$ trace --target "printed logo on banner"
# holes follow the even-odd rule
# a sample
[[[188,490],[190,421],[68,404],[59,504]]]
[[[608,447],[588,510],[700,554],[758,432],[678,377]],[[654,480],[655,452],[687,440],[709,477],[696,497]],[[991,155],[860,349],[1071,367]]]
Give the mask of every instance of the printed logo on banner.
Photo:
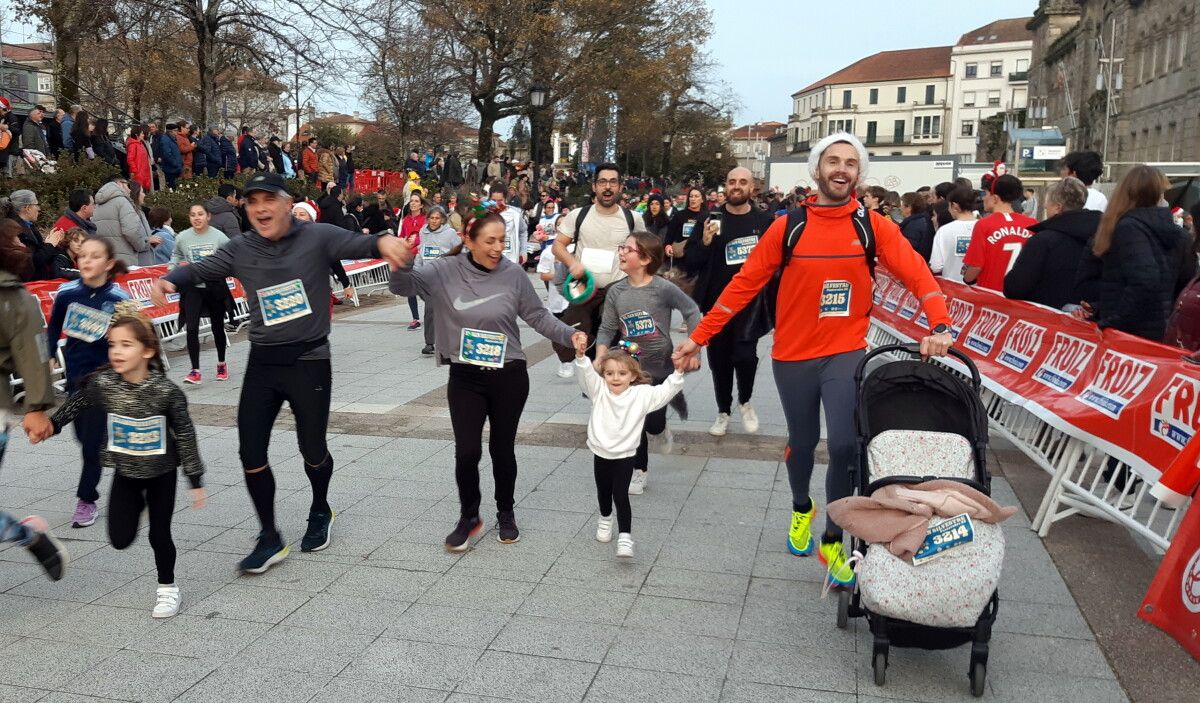
[[[125,281],[123,286],[132,298],[138,301],[143,307],[147,306],[150,302],[154,279],[148,278],[139,278]]]
[[[1023,320],[1016,323],[1007,336],[997,357],[999,363],[1018,372],[1024,372],[1029,366],[1036,352],[1040,349],[1045,328]]]
[[[878,305],[882,304],[886,292],[890,284],[890,280],[884,279],[876,282],[873,287],[872,296],[873,304]]]
[[[978,319],[967,336],[965,343],[966,347],[984,356],[990,355],[993,350],[999,334],[1010,319],[1008,315],[985,307],[981,312]]]
[[[1181,599],[1184,606],[1191,613],[1200,613],[1200,549],[1196,549],[1183,571],[1181,587]]]
[[[958,299],[952,299],[948,301],[948,311],[951,318],[951,328],[950,333],[953,339],[957,341],[964,328],[968,324],[974,313],[975,305]]]
[[[1090,383],[1076,399],[1094,408],[1114,419],[1118,419],[1122,411],[1140,394],[1145,390],[1157,368],[1155,365],[1108,349],[1101,360],[1097,372]]]
[[[919,302],[915,295],[905,289],[905,295],[899,312],[899,316],[907,320],[912,320],[916,315],[919,308]]]
[[[226,280],[227,288],[231,291],[235,290],[237,285],[235,279],[231,277],[227,277]]]
[[[1196,432],[1195,425],[1200,408],[1200,380],[1177,373],[1154,400],[1151,410],[1151,430],[1152,434],[1181,451]]]
[[[1073,386],[1088,364],[1096,348],[1096,344],[1059,332],[1055,336],[1051,351],[1032,376],[1035,380],[1054,389],[1064,391]]]
[[[893,282],[884,296],[883,307],[889,312],[895,313],[899,307],[901,297],[906,293],[906,289],[899,283]]]

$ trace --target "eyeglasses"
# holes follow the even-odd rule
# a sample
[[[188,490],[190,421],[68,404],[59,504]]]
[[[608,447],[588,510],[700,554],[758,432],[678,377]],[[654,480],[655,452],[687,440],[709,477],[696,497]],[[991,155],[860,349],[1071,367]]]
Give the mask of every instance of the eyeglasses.
[[[636,247],[622,244],[617,246],[617,251],[623,253],[630,253],[641,254],[641,251]]]
[[[598,186],[602,187],[607,186],[616,186],[620,185],[620,179],[597,179],[594,183]]]

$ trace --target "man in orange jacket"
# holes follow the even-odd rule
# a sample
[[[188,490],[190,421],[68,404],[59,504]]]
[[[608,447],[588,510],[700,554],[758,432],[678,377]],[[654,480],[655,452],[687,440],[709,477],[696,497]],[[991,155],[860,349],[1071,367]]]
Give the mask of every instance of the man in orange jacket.
[[[806,222],[780,280],[773,350],[773,371],[787,422],[789,437],[786,458],[794,505],[788,545],[791,554],[808,557],[815,549],[810,525],[817,511],[808,491],[820,434],[820,406],[824,404],[829,458],[826,479],[826,498],[830,502],[852,494],[851,471],[856,457],[854,373],[865,352],[874,284],[863,245],[872,237],[879,260],[919,298],[933,331],[920,342],[923,355],[943,356],[952,344],[945,298],[922,257],[914,251],[894,222],[861,206],[853,196],[870,163],[862,142],[849,133],[837,133],[820,140],[809,153],[809,172],[819,188],[805,203]],[[692,357],[766,286],[783,261],[788,217],[780,217],[769,227],[692,336],[677,348],[675,357]],[[817,556],[828,566],[830,583],[850,587],[855,575],[847,560],[841,528],[827,519]],[[859,233],[854,218],[870,218],[868,231]]]

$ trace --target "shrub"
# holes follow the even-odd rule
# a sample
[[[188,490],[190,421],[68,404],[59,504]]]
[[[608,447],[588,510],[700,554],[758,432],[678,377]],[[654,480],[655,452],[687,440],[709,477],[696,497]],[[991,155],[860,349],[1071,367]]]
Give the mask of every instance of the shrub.
[[[69,193],[75,189],[86,188],[94,193],[105,183],[121,175],[119,168],[98,160],[84,160],[76,162],[68,157],[59,161],[56,174],[28,173],[10,178],[0,175],[0,194],[6,197],[16,190],[27,189],[37,194],[41,213],[38,225],[48,232],[50,227],[61,215],[67,207]]]

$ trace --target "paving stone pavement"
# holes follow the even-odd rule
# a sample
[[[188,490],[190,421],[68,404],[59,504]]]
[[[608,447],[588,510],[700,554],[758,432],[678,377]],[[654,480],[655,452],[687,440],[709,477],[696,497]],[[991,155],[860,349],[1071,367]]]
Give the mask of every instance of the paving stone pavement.
[[[156,578],[145,535],[123,553],[109,548],[102,524],[74,531],[68,525],[78,473],[78,450],[69,433],[33,448],[15,441],[0,472],[0,507],[19,515],[40,513],[65,540],[74,559],[67,580],[50,584],[19,548],[0,550],[0,701],[497,701],[968,701],[967,648],[940,652],[893,649],[886,686],[874,686],[870,661],[871,637],[864,621],[853,621],[846,632],[834,627],[836,600],[820,598],[821,565],[788,554],[784,543],[791,505],[785,468],[777,461],[654,454],[649,488],[633,500],[636,558],[617,561],[614,545],[594,541],[596,511],[590,452],[570,446],[518,445],[517,515],[523,536],[514,546],[496,542],[492,514],[484,514],[489,529],[470,552],[448,555],[440,545],[458,513],[451,441],[362,434],[334,434],[329,441],[337,466],[329,497],[338,514],[330,549],[307,555],[297,549],[310,496],[292,433],[276,431],[270,452],[277,479],[277,511],[293,556],[263,576],[238,576],[233,566],[251,547],[258,526],[241,480],[234,427],[199,426],[210,497],[208,508],[193,512],[180,497],[173,527],[184,607],[174,620],[150,619]],[[1007,552],[985,701],[1128,700],[1049,556],[1020,511],[1004,525]],[[335,407],[368,415],[403,407],[445,383],[445,371],[419,355],[420,335],[387,322],[408,320],[404,305],[377,306],[335,325]],[[553,358],[534,364],[530,411],[559,424],[586,410],[570,382],[555,380]],[[756,397],[765,432],[783,432],[769,369],[764,361]],[[695,423],[705,428],[712,415],[711,387],[704,373],[688,378]],[[186,389],[193,403],[234,405],[237,382]],[[993,493],[1002,504],[1018,504],[1005,479],[996,478]],[[247,347],[241,334],[230,355],[237,379]],[[493,491],[484,458],[483,495]],[[819,504],[823,499],[819,475],[812,486]]]

